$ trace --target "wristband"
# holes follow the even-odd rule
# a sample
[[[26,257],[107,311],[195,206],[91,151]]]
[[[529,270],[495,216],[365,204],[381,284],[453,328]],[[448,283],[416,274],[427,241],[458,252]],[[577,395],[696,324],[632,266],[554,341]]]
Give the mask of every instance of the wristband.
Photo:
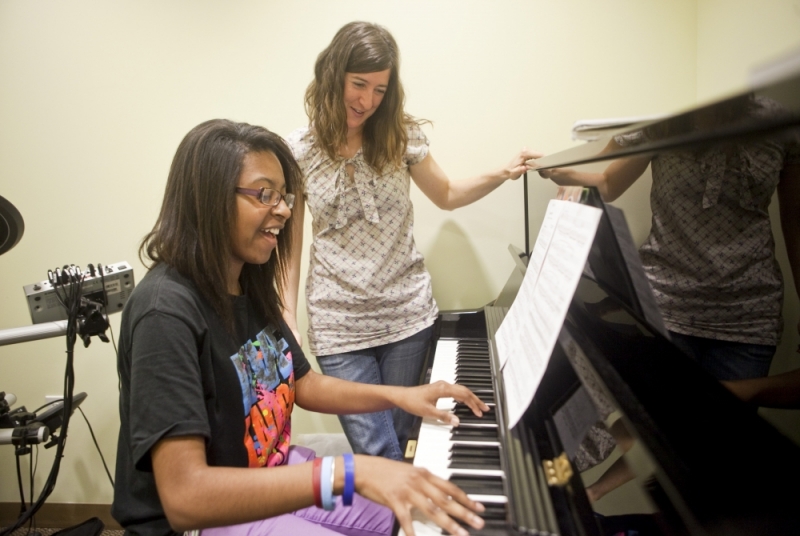
[[[331,473],[330,480],[332,499],[331,509],[335,508],[335,483],[336,461],[336,457],[332,457],[331,466]]]
[[[320,486],[322,502],[322,506],[324,510],[329,511],[333,510],[335,506],[333,495],[333,489],[331,476],[332,470],[332,463],[334,458],[330,456],[326,456],[322,460],[320,479]]]
[[[343,506],[351,506],[353,501],[354,489],[354,473],[355,471],[353,454],[347,453],[343,455],[344,462],[345,478],[343,494]]]
[[[320,487],[321,481],[320,476],[322,460],[321,458],[316,458],[313,460],[312,475],[312,483],[314,498],[314,502],[317,507],[322,508],[321,490]]]

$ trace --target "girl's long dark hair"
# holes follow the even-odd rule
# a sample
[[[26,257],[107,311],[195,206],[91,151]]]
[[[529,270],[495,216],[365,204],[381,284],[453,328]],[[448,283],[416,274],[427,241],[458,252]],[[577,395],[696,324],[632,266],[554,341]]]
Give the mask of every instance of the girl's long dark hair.
[[[139,258],[151,268],[160,263],[168,264],[193,283],[221,318],[225,326],[232,334],[235,330],[232,304],[227,289],[227,272],[231,255],[232,233],[236,219],[236,206],[235,190],[242,170],[245,155],[254,152],[269,152],[275,155],[281,164],[288,194],[299,192],[301,171],[289,148],[281,137],[262,127],[216,119],[202,123],[190,131],[180,143],[171,166],[160,213],[152,231],[145,236],[139,248]],[[288,260],[291,256],[292,233],[303,230],[292,230],[291,217],[278,237],[277,248],[268,262],[262,265],[244,264],[239,281],[242,288],[265,321],[276,325],[281,317],[282,291],[286,276]]]

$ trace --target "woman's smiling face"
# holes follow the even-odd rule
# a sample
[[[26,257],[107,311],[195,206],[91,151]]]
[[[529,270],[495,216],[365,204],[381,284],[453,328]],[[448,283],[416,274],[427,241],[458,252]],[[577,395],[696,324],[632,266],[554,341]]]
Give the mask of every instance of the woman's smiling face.
[[[369,73],[345,73],[344,90],[344,102],[346,110],[348,130],[352,132],[362,130],[365,122],[379,107],[387,90],[390,78],[390,69],[382,71]]]

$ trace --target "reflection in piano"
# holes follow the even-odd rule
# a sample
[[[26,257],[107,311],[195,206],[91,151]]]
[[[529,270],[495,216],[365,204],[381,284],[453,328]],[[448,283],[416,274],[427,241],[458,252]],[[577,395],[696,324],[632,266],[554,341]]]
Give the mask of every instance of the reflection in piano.
[[[509,430],[494,335],[508,309],[500,301],[476,311],[443,312],[438,320],[426,381],[446,380],[467,385],[494,409],[483,419],[473,419],[460,408],[453,408],[463,423],[456,429],[434,422],[422,422],[415,440],[408,441],[407,459],[459,484],[473,497],[487,505],[485,534],[549,534],[590,535],[615,533],[620,526],[646,534],[685,535],[800,534],[796,494],[784,491],[800,482],[800,449],[726,390],[669,340],[620,211],[602,203],[596,190],[588,189],[582,201],[603,208],[604,214],[594,244],[539,390],[520,423]],[[592,143],[544,158],[541,166],[551,168],[690,147],[705,147],[730,141],[796,133],[800,127],[800,74],[740,96],[667,118],[614,130]],[[595,515],[585,491],[580,472],[605,458],[615,443],[620,449],[648,511],[620,518]],[[743,117],[728,113],[740,101],[755,96],[778,103],[773,114]],[[646,142],[608,150],[610,136],[640,131],[644,127],[651,133]],[[414,523],[418,534],[440,534],[439,530],[421,521]],[[441,408],[453,402],[440,400]]]

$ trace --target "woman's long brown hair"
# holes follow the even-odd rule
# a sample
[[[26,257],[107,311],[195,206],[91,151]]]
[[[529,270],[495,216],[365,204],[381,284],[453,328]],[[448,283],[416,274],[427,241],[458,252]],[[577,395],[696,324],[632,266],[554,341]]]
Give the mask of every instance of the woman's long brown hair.
[[[404,112],[405,95],[399,75],[399,50],[393,37],[386,29],[378,25],[365,22],[351,22],[341,28],[327,48],[320,53],[315,64],[315,76],[305,92],[305,108],[317,142],[333,161],[340,159],[338,150],[347,143],[346,109],[343,101],[345,73],[368,73],[389,70],[390,74],[388,87],[380,105],[372,116],[365,122],[362,145],[364,160],[380,174],[387,165],[401,165],[408,141],[406,126],[411,123],[421,123]]]

